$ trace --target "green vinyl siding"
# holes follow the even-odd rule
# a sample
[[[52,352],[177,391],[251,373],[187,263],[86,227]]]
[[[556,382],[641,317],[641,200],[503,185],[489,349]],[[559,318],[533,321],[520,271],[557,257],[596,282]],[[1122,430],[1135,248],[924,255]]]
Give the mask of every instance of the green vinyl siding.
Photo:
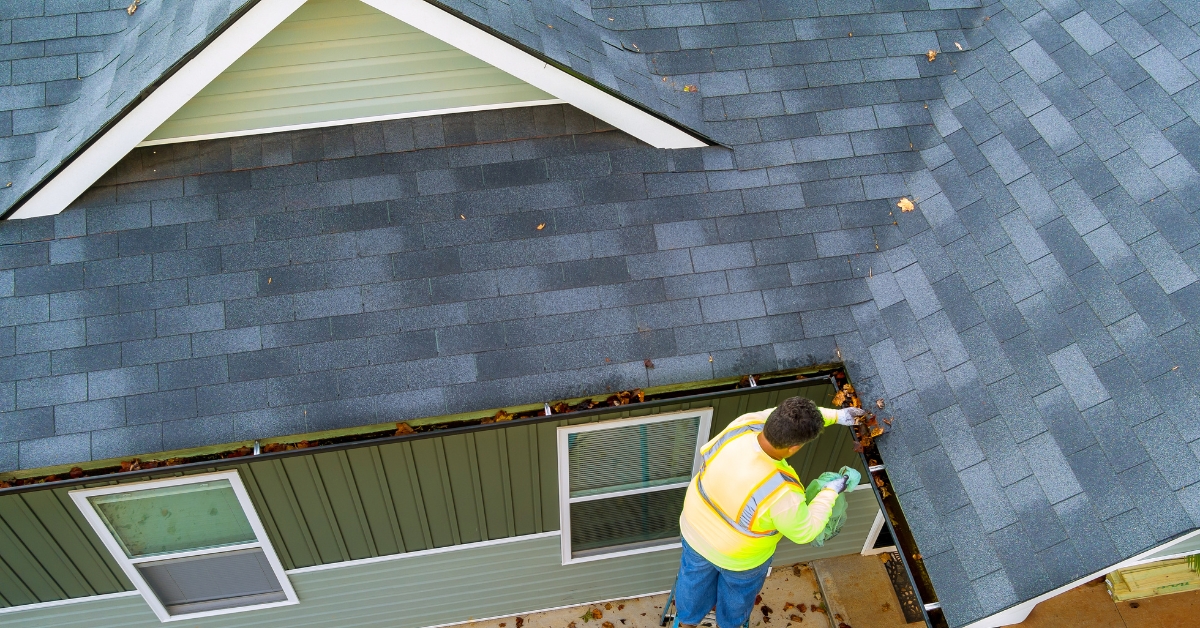
[[[284,568],[293,569],[554,531],[559,528],[556,434],[558,426],[713,407],[713,434],[744,413],[772,407],[788,396],[803,395],[828,405],[834,389],[822,381],[766,390],[747,390],[717,398],[668,400],[644,407],[615,408],[598,415],[531,423],[513,422],[478,431],[277,458],[237,458],[185,473],[237,469]],[[0,608],[128,590],[132,588],[68,497],[66,487],[0,496]],[[848,429],[830,428],[790,460],[803,480],[843,465],[859,466]],[[873,513],[863,523],[851,516],[851,525],[870,525]],[[111,479],[88,486],[112,484]]]
[[[409,557],[289,575],[300,599],[299,605],[186,621],[188,627],[205,628],[244,627],[265,628],[412,628],[466,621],[473,618],[506,616],[544,609],[669,590],[678,566],[679,550],[675,549],[562,566],[557,534],[505,543]],[[92,628],[98,624],[137,628],[152,628],[162,626],[139,596],[81,602],[60,607],[19,612],[0,616],[4,628]],[[842,532],[820,549],[782,541],[773,563],[782,565],[859,552],[877,512],[874,496],[866,490],[849,493],[848,520]]]
[[[484,62],[357,0],[309,0],[190,100],[149,136],[148,141],[225,134],[301,125],[320,125],[342,120],[417,114],[421,112],[470,107],[494,107],[533,101],[550,100],[554,97]]]

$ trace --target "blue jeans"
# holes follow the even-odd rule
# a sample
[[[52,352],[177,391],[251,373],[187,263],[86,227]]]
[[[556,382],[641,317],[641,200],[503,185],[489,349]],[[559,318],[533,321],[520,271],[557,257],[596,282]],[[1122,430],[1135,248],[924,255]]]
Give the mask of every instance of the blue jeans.
[[[683,540],[683,552],[679,571],[675,585],[675,600],[679,624],[697,625],[715,604],[718,628],[738,628],[748,619],[764,583],[770,566],[770,559],[754,569],[743,571],[731,571],[716,566],[699,554]]]

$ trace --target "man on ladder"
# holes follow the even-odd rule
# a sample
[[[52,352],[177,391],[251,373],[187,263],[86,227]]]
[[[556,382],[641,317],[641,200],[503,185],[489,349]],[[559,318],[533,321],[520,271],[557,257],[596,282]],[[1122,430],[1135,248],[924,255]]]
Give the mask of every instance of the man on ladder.
[[[686,628],[694,628],[715,605],[717,628],[735,628],[746,624],[764,582],[781,533],[797,544],[809,543],[819,536],[829,521],[836,497],[842,492],[853,489],[861,477],[857,471],[844,467],[834,480],[825,480],[817,495],[806,504],[805,489],[786,460],[819,434],[823,427],[835,423],[852,426],[865,411],[855,408],[837,410],[817,407],[810,399],[792,396],[775,408],[740,416],[701,449],[702,467],[688,488],[680,523],[683,540],[683,554],[673,593],[676,609],[676,623]]]

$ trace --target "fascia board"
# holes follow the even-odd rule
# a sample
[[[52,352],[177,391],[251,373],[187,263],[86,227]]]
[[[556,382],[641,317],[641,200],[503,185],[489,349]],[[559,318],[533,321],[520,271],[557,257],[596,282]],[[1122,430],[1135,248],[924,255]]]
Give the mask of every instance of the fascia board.
[[[548,63],[485,31],[423,0],[362,0],[367,4],[494,66],[568,103],[657,148],[667,149],[700,148],[708,145],[687,132]]]

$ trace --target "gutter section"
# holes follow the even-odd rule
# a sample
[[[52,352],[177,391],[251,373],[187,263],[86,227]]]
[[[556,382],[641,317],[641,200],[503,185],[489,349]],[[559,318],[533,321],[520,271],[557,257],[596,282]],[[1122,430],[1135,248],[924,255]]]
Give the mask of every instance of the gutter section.
[[[909,581],[912,586],[927,626],[931,628],[949,628],[931,580],[923,564],[922,556],[890,482],[883,459],[872,439],[866,433],[869,428],[857,425],[854,429],[861,447],[860,455],[863,465],[867,469],[868,479],[881,511],[884,515],[884,522],[892,537]],[[844,390],[843,386],[846,382],[844,370],[829,377],[837,390]]]

